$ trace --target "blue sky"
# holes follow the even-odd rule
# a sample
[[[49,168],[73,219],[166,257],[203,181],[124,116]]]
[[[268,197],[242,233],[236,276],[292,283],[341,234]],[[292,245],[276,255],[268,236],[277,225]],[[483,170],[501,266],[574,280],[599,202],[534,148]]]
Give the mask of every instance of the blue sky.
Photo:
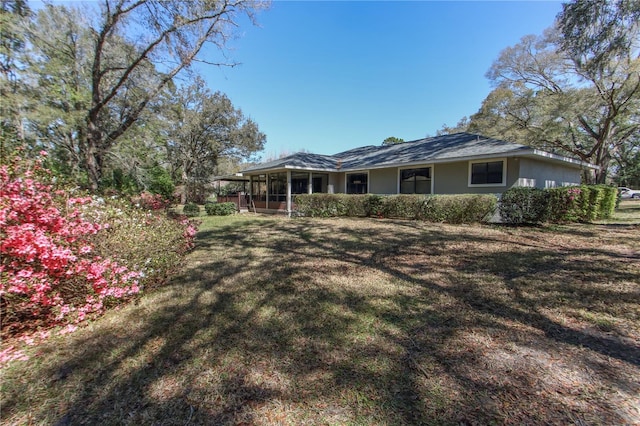
[[[412,140],[435,134],[444,124],[455,125],[461,117],[475,113],[492,88],[485,74],[502,49],[516,44],[524,34],[542,34],[561,10],[561,2],[537,1],[524,2],[508,1],[439,2],[431,1],[391,2],[375,1],[276,1],[268,9],[258,15],[259,27],[243,24],[239,30],[240,37],[230,43],[229,59],[242,64],[232,68],[199,67],[210,88],[226,93],[235,105],[254,120],[268,137],[263,157],[271,157],[304,149],[318,154],[331,154],[358,146],[377,145],[390,136]]]
[[[389,136],[412,140],[434,135],[444,124],[455,125],[461,118],[475,114],[493,87],[484,75],[502,50],[517,43],[526,34],[539,34],[552,25],[563,4],[556,1],[295,1],[273,0],[271,7],[257,15],[258,27],[242,20],[236,38],[228,43],[227,61],[240,63],[234,67],[196,66],[211,90],[226,93],[236,107],[254,120],[267,137],[262,159],[303,150],[323,154],[332,154],[359,146],[380,144]],[[220,61],[220,53],[214,49],[201,52],[204,59]],[[52,1],[59,4],[96,4],[93,0]],[[41,7],[40,1],[31,1],[30,6]]]

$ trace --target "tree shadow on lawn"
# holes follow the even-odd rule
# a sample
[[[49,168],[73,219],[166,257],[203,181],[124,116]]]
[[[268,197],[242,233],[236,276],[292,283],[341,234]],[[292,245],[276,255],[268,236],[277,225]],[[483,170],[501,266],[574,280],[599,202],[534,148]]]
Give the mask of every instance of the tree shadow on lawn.
[[[628,372],[638,373],[638,347],[612,336],[596,335],[559,323],[545,313],[559,304],[588,309],[595,303],[618,303],[622,296],[637,302],[638,293],[592,287],[606,277],[612,282],[634,281],[634,273],[618,270],[618,253],[598,249],[561,251],[539,247],[523,238],[522,249],[494,249],[505,244],[503,232],[492,230],[485,235],[467,227],[419,226],[401,221],[370,225],[368,221],[254,220],[244,225],[201,231],[189,268],[168,286],[121,311],[119,321],[99,322],[58,347],[46,346],[53,361],[44,376],[25,381],[13,378],[12,393],[3,399],[3,411],[9,415],[31,401],[35,422],[72,424],[423,424],[567,422],[628,423],[600,392],[611,387],[627,392],[639,391]],[[567,399],[567,388],[548,377],[554,370],[537,362],[546,356],[555,369],[563,363],[567,376],[590,368],[591,379],[576,383],[595,387]],[[33,396],[32,380],[46,380],[54,402],[27,400]],[[600,263],[589,268],[566,257],[597,254]],[[538,287],[548,286],[548,297],[537,299],[528,295],[532,276]],[[477,248],[482,246],[496,246],[488,253]],[[583,286],[574,278],[580,272]]]

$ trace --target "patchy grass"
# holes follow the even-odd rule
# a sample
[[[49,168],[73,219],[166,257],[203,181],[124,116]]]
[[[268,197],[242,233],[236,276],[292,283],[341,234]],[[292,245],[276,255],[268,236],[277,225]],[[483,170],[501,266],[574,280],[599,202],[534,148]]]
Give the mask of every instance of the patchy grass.
[[[640,382],[640,226],[619,224],[579,225],[534,228],[436,225],[406,221],[359,219],[293,219],[249,215],[225,217],[203,217],[197,245],[182,273],[168,285],[74,333],[27,349],[30,361],[15,361],[0,372],[3,424],[191,424],[282,425],[291,424],[346,425],[463,424],[640,424]]]

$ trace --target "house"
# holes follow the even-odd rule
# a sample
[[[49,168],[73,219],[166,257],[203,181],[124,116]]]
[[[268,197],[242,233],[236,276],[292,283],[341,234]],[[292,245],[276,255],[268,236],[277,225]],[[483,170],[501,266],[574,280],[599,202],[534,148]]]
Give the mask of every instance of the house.
[[[320,155],[301,152],[243,170],[241,174],[249,181],[249,196],[253,207],[258,211],[278,211],[291,212],[293,199],[296,194],[318,193],[377,194],[423,194],[500,193],[514,186],[525,186],[545,188],[580,184],[582,169],[598,167],[582,161],[546,152],[527,146],[467,133],[458,133],[422,139],[388,146],[367,146],[346,151],[333,155]]]

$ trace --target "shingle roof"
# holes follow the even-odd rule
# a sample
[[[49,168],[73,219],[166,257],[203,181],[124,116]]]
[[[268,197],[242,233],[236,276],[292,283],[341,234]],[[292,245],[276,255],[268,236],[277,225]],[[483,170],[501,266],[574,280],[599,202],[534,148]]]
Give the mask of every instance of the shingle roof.
[[[420,162],[428,162],[453,160],[474,157],[481,157],[497,155],[532,154],[536,151],[532,147],[468,133],[458,133],[449,135],[438,136],[386,146],[367,146],[353,149],[329,156],[306,153],[297,153],[281,159],[261,164],[243,171],[243,173],[256,171],[289,168],[336,171],[341,170],[353,170],[391,166]]]
[[[430,162],[430,161],[490,155],[496,155],[518,151],[530,150],[531,148],[526,146],[466,133],[459,133],[455,134],[439,136],[387,146],[382,146],[370,151],[343,159],[343,167],[347,169],[376,167],[423,161]]]

